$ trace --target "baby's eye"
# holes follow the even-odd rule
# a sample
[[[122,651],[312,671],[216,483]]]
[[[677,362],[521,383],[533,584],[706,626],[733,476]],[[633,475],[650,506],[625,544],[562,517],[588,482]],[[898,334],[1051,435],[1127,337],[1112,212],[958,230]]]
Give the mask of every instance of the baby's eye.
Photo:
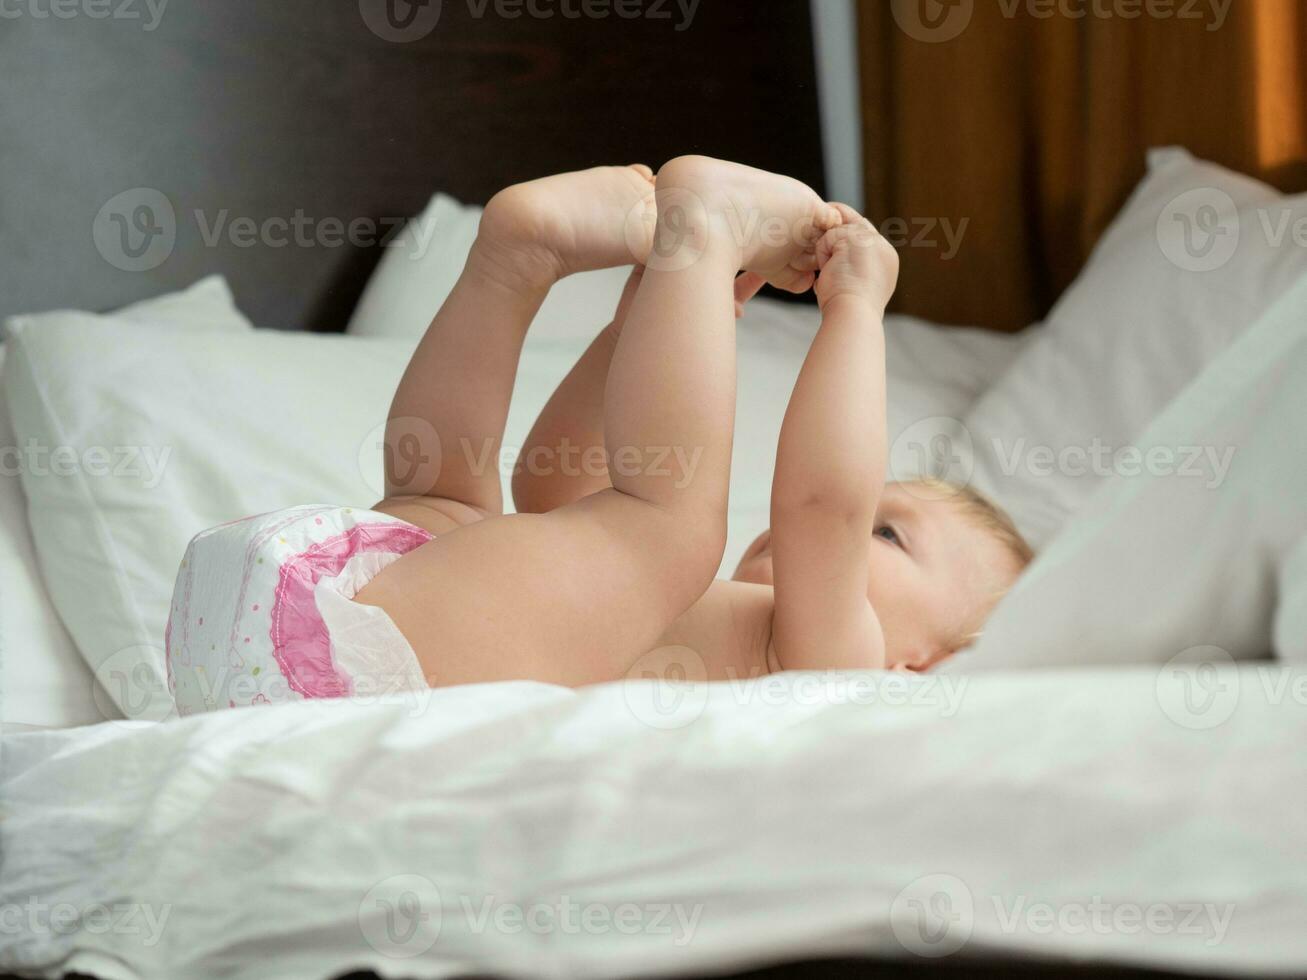
[[[890,543],[901,547],[902,543],[897,533],[893,527],[888,525],[884,525],[875,529],[874,535],[882,538]]]

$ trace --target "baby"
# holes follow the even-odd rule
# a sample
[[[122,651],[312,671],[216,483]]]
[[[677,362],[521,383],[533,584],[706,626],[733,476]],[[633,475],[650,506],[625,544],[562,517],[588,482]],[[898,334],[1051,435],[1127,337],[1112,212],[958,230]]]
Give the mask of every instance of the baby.
[[[169,629],[169,669],[205,645],[191,595],[236,591],[220,582],[242,581],[242,594],[219,617],[226,672],[241,674],[256,660],[279,668],[291,691],[305,697],[349,693],[361,672],[392,672],[410,686],[526,679],[576,686],[621,679],[635,664],[692,653],[709,679],[741,678],[790,669],[868,668],[927,669],[966,644],[1031,556],[1008,518],[976,494],[940,483],[887,484],[883,312],[897,281],[897,254],[866,219],[847,206],[827,203],[799,181],[728,162],[689,156],[671,160],[655,175],[645,166],[598,168],[511,186],[490,200],[464,271],[415,352],[393,400],[387,431],[387,497],[370,512],[304,507],[225,526],[226,548],[193,541],[187,560],[210,585],[179,582]],[[764,282],[798,293],[814,287],[823,318],[789,401],[777,450],[769,529],[751,545],[731,581],[714,580],[724,551],[735,403],[735,317]],[[571,273],[633,263],[637,263],[614,317],[555,392],[532,432],[512,488],[518,514],[504,515],[497,462],[523,337],[552,284]],[[567,445],[608,466],[532,468],[533,449]],[[205,695],[204,707],[240,702],[224,688]],[[277,581],[254,587],[266,559]],[[249,600],[265,590],[271,613]]]

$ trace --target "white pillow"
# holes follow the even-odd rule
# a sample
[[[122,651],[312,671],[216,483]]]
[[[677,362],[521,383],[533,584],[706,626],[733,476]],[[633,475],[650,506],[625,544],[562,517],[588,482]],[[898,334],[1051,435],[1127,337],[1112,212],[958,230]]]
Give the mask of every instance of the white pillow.
[[[40,576],[27,522],[25,498],[20,484],[18,447],[6,407],[0,402],[0,583],[0,707],[0,723],[65,727],[103,721],[92,698],[93,678],[54,610]],[[0,371],[5,358],[5,348],[0,345]]]
[[[187,541],[201,529],[249,514],[320,501],[368,506],[380,497],[380,426],[409,351],[406,346],[362,339],[271,331],[179,333],[164,327],[71,316],[54,328],[14,330],[5,388],[19,440],[64,446],[80,456],[90,447],[128,447],[136,455],[112,474],[89,480],[77,473],[25,481],[32,532],[55,606],[101,684],[128,717],[161,719],[171,711],[163,673],[162,640],[174,578]]]
[[[483,208],[461,204],[447,195],[437,193],[424,212],[393,241],[374,272],[345,330],[351,335],[402,338],[416,344],[457,281],[477,233]],[[612,317],[627,277],[628,269],[617,268],[572,275],[554,286],[532,325],[532,337],[553,341],[589,341]]]
[[[1286,198],[1268,186],[1172,148],[1150,153],[1149,171],[1095,249],[1089,263],[1050,314],[1043,331],[965,417],[961,438],[975,443],[974,473],[969,473],[966,446],[954,447],[952,477],[967,478],[1006,505],[1034,545],[1046,543],[1071,513],[1116,469],[1131,471],[1136,463],[1130,449],[1114,468],[1109,453],[1126,448],[1169,401],[1307,271],[1307,251],[1302,240],[1307,214],[1307,195]]]
[[[165,325],[187,330],[250,330],[253,326],[237,309],[227,281],[220,275],[210,275],[185,289],[134,303],[107,314],[91,314],[84,311],[59,310],[10,316],[3,321],[3,336],[20,327],[43,329],[59,324],[68,316],[84,317],[95,316],[122,322]]]
[[[993,614],[967,665],[980,668],[1174,661],[1173,668],[1193,674],[1201,665],[1262,658],[1273,652],[1296,663],[1307,663],[1307,513],[1303,500],[1307,468],[1307,274],[1259,322],[1216,359],[1137,439],[1142,451],[1173,459],[1177,446],[1194,445],[1213,451],[1192,463],[1192,473],[1113,475],[1080,510]],[[1228,716],[1202,707],[1225,686],[1200,673],[1192,677],[1194,700],[1186,712],[1198,727],[1210,727]],[[1221,700],[1232,711],[1238,694],[1227,689]]]
[[[0,389],[0,516],[0,676],[0,721],[6,724],[64,727],[98,722],[118,715],[111,702],[93,696],[94,678],[56,613],[37,565],[20,476],[24,463],[31,465],[13,431],[8,405]],[[250,325],[235,308],[227,283],[214,275],[184,291],[132,305],[100,321],[158,322],[172,329],[250,330]],[[63,312],[9,318],[20,329],[54,329],[70,316]],[[0,367],[5,361],[6,348],[0,346]]]

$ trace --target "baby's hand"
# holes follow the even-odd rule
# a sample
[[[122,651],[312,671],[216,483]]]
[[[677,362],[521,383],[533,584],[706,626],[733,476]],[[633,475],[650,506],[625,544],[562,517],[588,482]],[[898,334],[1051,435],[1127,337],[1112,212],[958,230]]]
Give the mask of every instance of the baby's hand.
[[[897,252],[866,218],[847,205],[835,204],[845,220],[843,224],[825,233],[815,246],[819,273],[814,288],[819,305],[823,310],[837,295],[852,295],[869,302],[876,309],[883,312],[896,286],[899,264]]]

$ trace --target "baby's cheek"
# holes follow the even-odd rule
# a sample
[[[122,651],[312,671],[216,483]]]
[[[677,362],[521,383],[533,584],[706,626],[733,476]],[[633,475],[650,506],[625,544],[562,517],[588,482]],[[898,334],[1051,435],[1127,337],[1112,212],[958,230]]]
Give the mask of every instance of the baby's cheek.
[[[869,550],[869,597],[878,589],[883,589],[892,579],[896,577],[895,558],[902,556],[894,546],[872,540]]]
[[[883,627],[889,628],[891,624],[905,617],[919,619],[927,616],[919,572],[901,551],[891,546],[873,547],[868,580],[868,597]]]

